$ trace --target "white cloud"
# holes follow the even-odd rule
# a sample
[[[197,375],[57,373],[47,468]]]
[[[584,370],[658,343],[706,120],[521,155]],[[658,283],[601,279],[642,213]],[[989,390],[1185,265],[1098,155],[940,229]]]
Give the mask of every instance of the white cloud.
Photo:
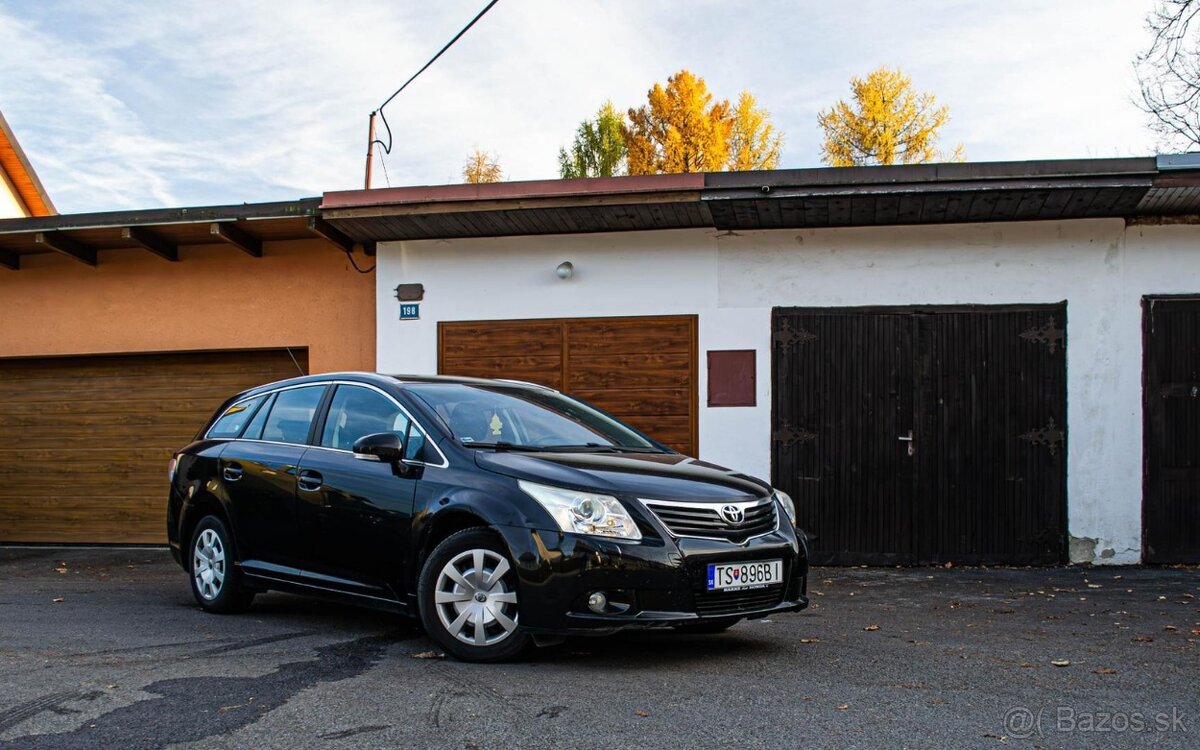
[[[943,2],[757,3],[504,0],[387,110],[396,144],[386,162],[391,184],[457,182],[464,157],[476,146],[497,153],[509,179],[554,177],[557,149],[569,140],[578,122],[609,97],[622,109],[640,103],[650,85],[685,66],[704,76],[717,96],[732,98],[750,88],[787,134],[784,166],[815,166],[818,158],[817,110],[848,94],[847,79],[880,64],[899,65],[952,108],[945,139],[964,142],[972,160],[1122,155],[1147,151],[1152,143],[1133,103],[1129,61],[1145,39],[1141,24],[1151,0],[1073,0],[1051,3],[1028,0],[949,7]],[[0,1],[0,103],[61,211],[284,199],[361,185],[368,114],[482,7],[482,0],[430,3],[296,1],[281,3],[226,2],[195,5],[101,1],[30,4]]]

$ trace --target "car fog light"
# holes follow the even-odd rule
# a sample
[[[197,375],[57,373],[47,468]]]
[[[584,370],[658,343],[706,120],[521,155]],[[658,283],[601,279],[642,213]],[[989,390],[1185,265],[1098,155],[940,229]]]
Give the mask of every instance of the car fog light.
[[[594,613],[602,614],[606,610],[608,602],[606,595],[602,592],[598,591],[590,594],[588,598],[588,606]]]

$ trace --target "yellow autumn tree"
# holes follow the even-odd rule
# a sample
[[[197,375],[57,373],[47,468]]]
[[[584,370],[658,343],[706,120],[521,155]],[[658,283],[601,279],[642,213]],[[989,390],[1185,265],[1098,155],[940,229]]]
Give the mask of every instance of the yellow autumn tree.
[[[925,163],[939,161],[962,161],[964,157],[961,143],[948,153],[938,149],[939,130],[950,119],[947,105],[938,106],[934,94],[914,92],[910,78],[897,69],[880,67],[863,78],[853,77],[851,81],[853,103],[838,101],[830,110],[819,112],[818,121],[825,134],[822,155],[823,161],[832,166],[851,166]]]
[[[727,100],[715,102],[703,79],[686,70],[682,70],[669,78],[666,87],[656,83],[648,93],[647,104],[628,111],[630,123],[622,129],[626,147],[628,174],[641,174],[719,171],[725,167],[729,154],[729,140],[731,129],[730,105]]]
[[[733,171],[772,169],[778,166],[782,144],[782,136],[769,121],[769,113],[758,106],[754,96],[749,91],[743,91],[732,113],[729,146],[728,170]]]
[[[474,152],[466,159],[463,169],[463,182],[475,184],[500,182],[503,177],[501,168],[496,158],[489,153],[476,148]]]

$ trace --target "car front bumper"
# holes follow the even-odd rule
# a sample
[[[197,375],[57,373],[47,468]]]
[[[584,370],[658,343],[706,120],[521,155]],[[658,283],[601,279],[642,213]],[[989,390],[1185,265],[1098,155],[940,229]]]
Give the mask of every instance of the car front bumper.
[[[646,538],[637,542],[622,542],[589,536],[517,527],[499,527],[516,565],[521,602],[520,623],[529,633],[551,635],[606,634],[622,630],[671,626],[732,618],[760,618],[777,613],[798,611],[807,606],[807,551],[802,535],[783,525],[776,531],[740,544],[696,538]],[[784,583],[764,588],[716,592],[706,591],[707,567],[710,563],[782,559],[784,567]],[[604,592],[612,605],[603,613],[592,612],[587,605],[588,595],[596,591]]]

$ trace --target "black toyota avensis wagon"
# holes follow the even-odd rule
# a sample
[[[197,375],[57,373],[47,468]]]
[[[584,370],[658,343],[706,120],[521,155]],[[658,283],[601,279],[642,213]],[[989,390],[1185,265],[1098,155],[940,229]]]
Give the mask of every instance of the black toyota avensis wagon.
[[[419,617],[428,633],[443,649],[464,660],[489,661],[511,657],[531,641],[544,645],[574,634],[605,634],[628,628],[667,627],[702,633],[721,631],[742,620],[806,607],[807,543],[796,527],[792,499],[762,481],[681,455],[591,406],[545,387],[509,381],[347,373],[295,378],[247,390],[226,402],[193,442],[171,460],[168,531],[172,552],[188,574],[196,601],[209,612],[245,610],[256,593],[270,589],[330,597]]]

